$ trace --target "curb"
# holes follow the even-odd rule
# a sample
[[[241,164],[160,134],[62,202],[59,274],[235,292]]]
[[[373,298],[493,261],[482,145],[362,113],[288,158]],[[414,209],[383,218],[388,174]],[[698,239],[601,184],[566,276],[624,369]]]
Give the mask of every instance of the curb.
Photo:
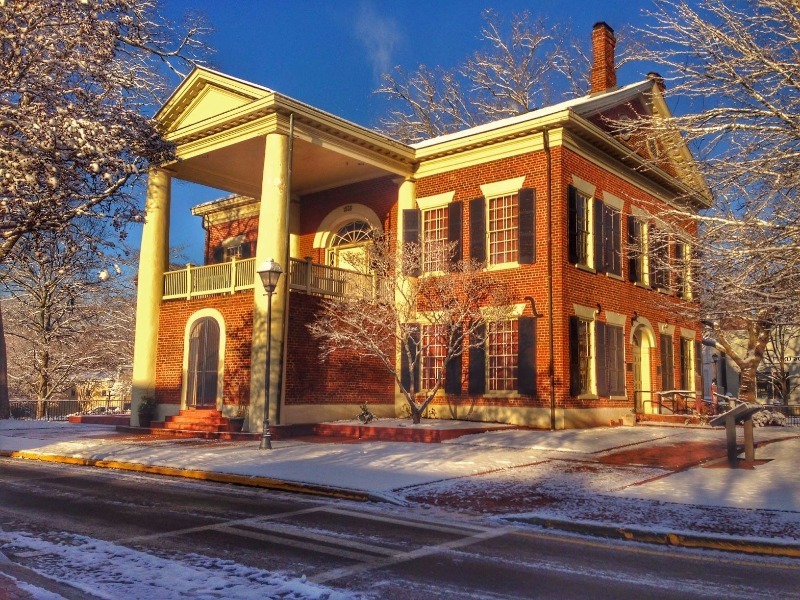
[[[112,469],[214,482],[313,495],[366,502],[392,502],[391,498],[360,491],[319,485],[289,482],[282,480],[256,476],[249,476],[180,468],[148,465],[118,461],[63,456],[22,451],[0,451],[0,456],[12,458],[73,465]]]
[[[579,522],[543,517],[519,517],[506,520],[534,525],[547,529],[553,529],[597,537],[689,548],[709,549],[748,554],[766,555],[778,557],[796,558],[800,557],[800,544],[754,541],[726,536],[719,536],[688,533],[658,532],[587,522]]]

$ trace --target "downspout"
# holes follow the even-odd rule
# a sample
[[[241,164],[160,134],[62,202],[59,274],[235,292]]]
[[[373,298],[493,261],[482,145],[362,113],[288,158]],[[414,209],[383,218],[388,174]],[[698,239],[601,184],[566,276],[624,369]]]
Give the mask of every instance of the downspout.
[[[288,159],[287,172],[287,186],[285,194],[286,226],[286,251],[283,258],[284,272],[283,277],[290,278],[291,265],[290,258],[290,226],[292,166],[293,160],[294,120],[294,113],[290,113],[289,121]],[[290,284],[287,280],[284,291],[285,295],[284,302],[283,328],[284,332],[278,385],[279,397],[276,402],[275,425],[281,424],[281,407],[285,399],[285,373],[287,362],[286,358],[287,352],[289,322],[290,300]]]
[[[543,144],[546,160],[546,204],[548,229],[547,234],[547,278],[548,312],[549,356],[548,374],[549,378],[550,406],[550,430],[556,430],[556,407],[555,384],[554,351],[554,324],[553,275],[553,235],[552,212],[552,161],[549,137],[549,130],[545,129],[543,133]]]

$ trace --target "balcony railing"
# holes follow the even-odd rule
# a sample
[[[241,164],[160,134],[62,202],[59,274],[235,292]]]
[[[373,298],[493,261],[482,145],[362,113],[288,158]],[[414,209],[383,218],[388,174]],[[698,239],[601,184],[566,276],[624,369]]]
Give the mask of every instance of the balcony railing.
[[[253,289],[255,278],[255,258],[204,266],[188,266],[184,269],[164,273],[163,300],[183,298],[187,299],[220,294],[231,294],[241,290]],[[362,297],[375,295],[377,289],[375,278],[371,275],[340,268],[314,263],[310,260],[290,259],[289,280],[290,289],[310,294],[345,297]]]

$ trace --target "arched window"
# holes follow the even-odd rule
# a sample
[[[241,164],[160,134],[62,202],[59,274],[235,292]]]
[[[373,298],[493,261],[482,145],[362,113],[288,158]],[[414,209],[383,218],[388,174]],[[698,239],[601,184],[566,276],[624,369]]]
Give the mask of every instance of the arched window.
[[[220,352],[220,326],[213,317],[203,317],[194,322],[191,328],[188,341],[187,387],[186,406],[199,407],[211,407],[216,406],[217,398]]]
[[[368,222],[361,220],[354,220],[340,227],[338,231],[332,236],[329,243],[328,258],[328,265],[348,269],[362,271],[368,270],[365,263],[364,247],[372,238],[372,228]]]

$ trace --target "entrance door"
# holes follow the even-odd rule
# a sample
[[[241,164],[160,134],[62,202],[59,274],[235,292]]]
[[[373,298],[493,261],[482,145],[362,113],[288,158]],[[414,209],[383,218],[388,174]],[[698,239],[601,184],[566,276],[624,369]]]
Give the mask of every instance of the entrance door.
[[[633,337],[633,364],[634,390],[637,412],[649,414],[655,412],[655,408],[652,403],[652,386],[650,370],[650,358],[651,340],[646,328],[640,325],[634,330]]]
[[[192,327],[189,338],[189,348],[187,382],[187,407],[194,408],[212,408],[216,406],[218,385],[220,328],[216,320],[210,317],[204,317],[195,322]]]

